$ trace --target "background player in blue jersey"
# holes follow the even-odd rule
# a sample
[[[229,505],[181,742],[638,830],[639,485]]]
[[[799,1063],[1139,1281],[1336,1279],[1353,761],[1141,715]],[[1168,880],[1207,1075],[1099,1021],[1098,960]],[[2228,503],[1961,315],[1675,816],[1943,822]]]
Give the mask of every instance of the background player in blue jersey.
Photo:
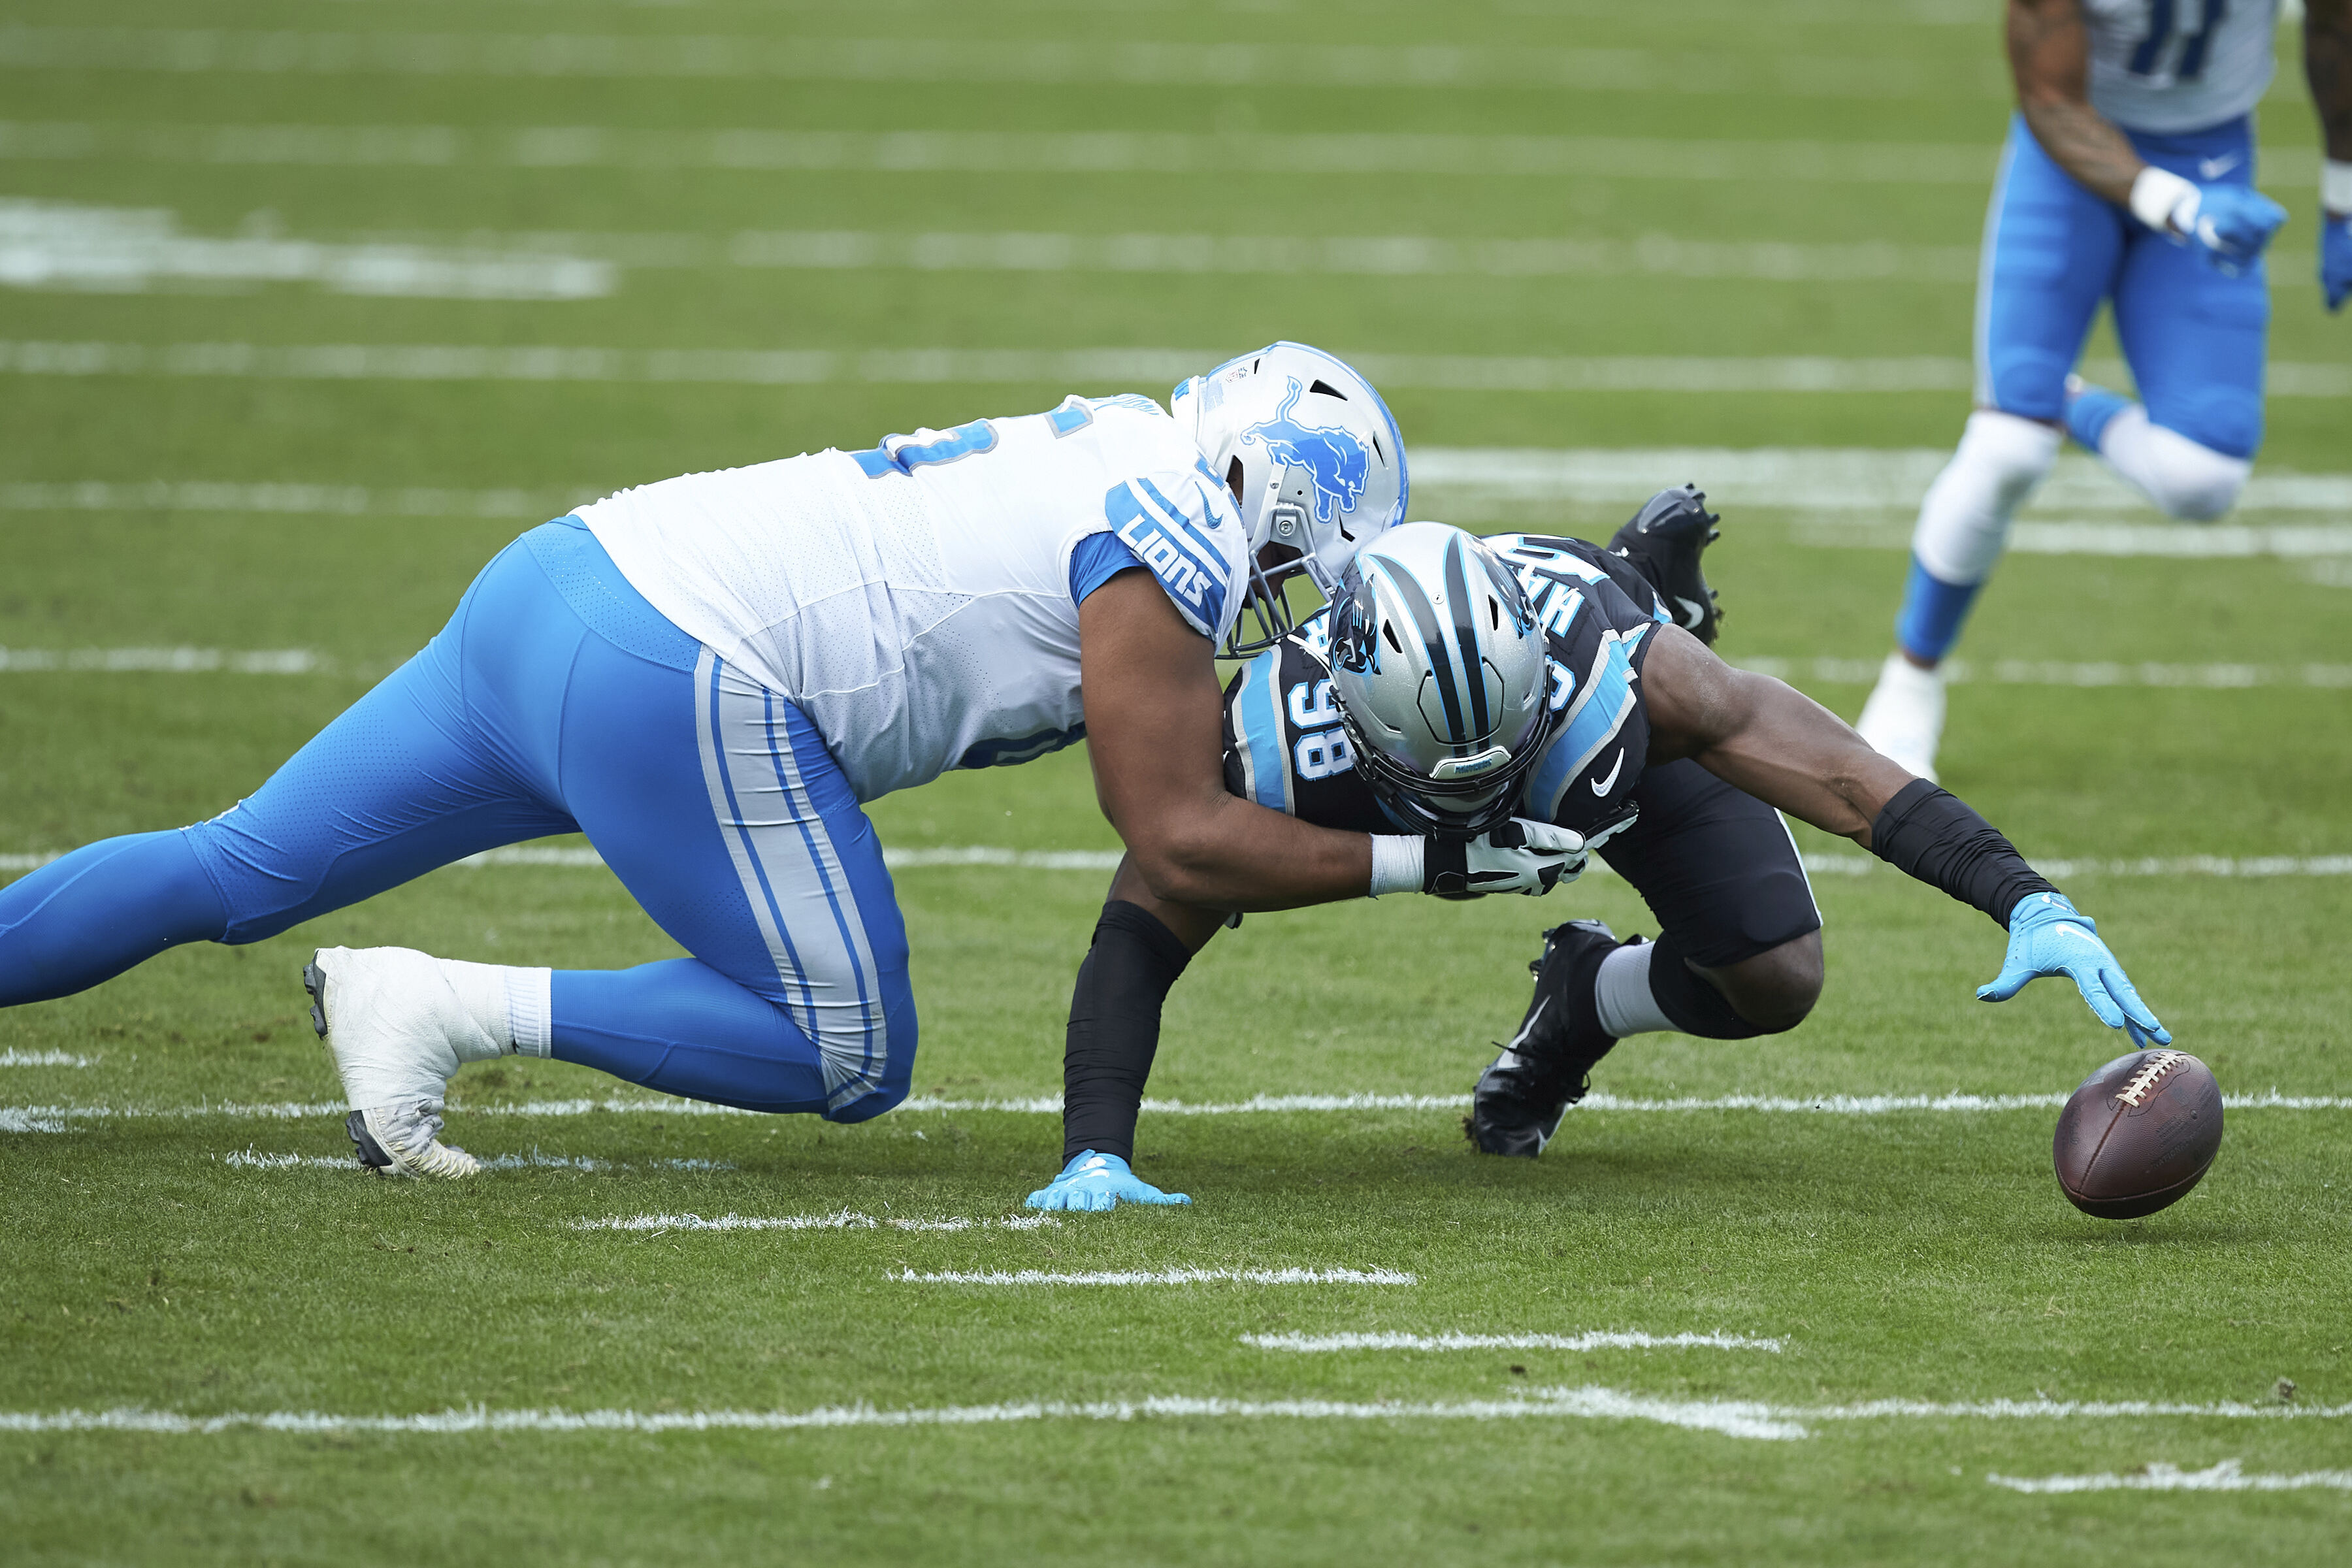
[[[2273,76],[2276,0],[2009,0],[2008,47],[2019,99],[1988,212],[1979,280],[1976,404],[1957,452],[1923,500],[1895,643],[1856,726],[1873,745],[1918,775],[1932,778],[1946,710],[1941,665],[2003,547],[2012,516],[2051,468],[2064,435],[2074,438],[2171,517],[2210,521],[2233,507],[2261,442],[2268,291],[2263,253],[2286,211],[2253,188],[2256,155],[2252,111]],[[2319,278],[2330,310],[2352,290],[2352,0],[2309,0],[2305,24],[2306,72],[2326,137]],[[2101,302],[2107,301],[2141,401],[2070,377]]]
[[[1248,664],[1226,691],[1226,786],[1235,794],[1328,827],[1467,837],[1517,817],[1571,829],[1640,892],[1662,924],[1656,942],[1620,941],[1599,921],[1572,921],[1547,932],[1532,1000],[1517,1031],[1477,1082],[1466,1131],[1486,1152],[1538,1155],[1600,1059],[1622,1036],[1656,1030],[1737,1039],[1788,1030],[1808,1015],[1823,983],[1819,912],[1780,808],[1860,842],[1901,868],[1984,910],[2011,932],[2007,962],[1979,996],[2005,1000],[2036,974],[2068,973],[2103,1023],[2168,1040],[2095,931],[1989,824],[1945,791],[1905,773],[1824,710],[1777,680],[1727,668],[1707,650],[1717,616],[1697,561],[1716,521],[1687,488],[1656,496],[1605,551],[1580,540],[1517,534],[1484,541],[1435,523],[1411,523],[1366,546],[1329,609]],[[1065,1170],[1030,1205],[1077,1209],[1171,1200],[1129,1168],[1137,1115],[1168,989],[1221,921],[1217,912],[1162,901],[1122,867],[1076,981],[1066,1053]],[[1477,893],[1476,869],[1465,868],[1451,889]]]
[[[471,964],[400,948],[321,950],[303,976],[352,1109],[348,1124],[363,1165],[387,1173],[460,1178],[478,1164],[439,1139],[446,1083],[465,1061],[514,1053],[555,1057],[696,1100],[855,1122],[887,1110],[906,1095],[917,1040],[904,928],[864,802],[953,769],[1018,763],[1087,736],[1100,798],[1146,882],[1167,899],[1274,909],[1422,884],[1423,859],[1235,800],[1223,789],[1215,648],[1254,598],[1280,635],[1279,580],[1297,571],[1330,593],[1356,551],[1402,517],[1408,482],[1399,431],[1373,389],[1337,359],[1297,344],[1276,344],[1185,382],[1166,410],[1145,397],[1068,398],[1055,409],[628,489],[524,535],[482,571],[443,632],[232,809],[196,826],[91,844],[0,889],[0,1007],[73,994],[184,942],[251,942],[484,848],[580,830],[688,957],[612,973]],[[1569,835],[1473,848],[1500,879],[1538,890],[1558,877]]]

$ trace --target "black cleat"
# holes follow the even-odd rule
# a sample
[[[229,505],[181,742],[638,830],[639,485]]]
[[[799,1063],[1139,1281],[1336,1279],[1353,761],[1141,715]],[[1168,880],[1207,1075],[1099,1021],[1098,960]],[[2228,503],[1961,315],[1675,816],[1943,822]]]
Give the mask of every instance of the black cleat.
[[[322,1040],[327,1037],[329,1027],[325,1013],[323,994],[326,983],[324,973],[313,957],[313,962],[306,965],[302,973],[302,984],[310,999],[310,1018],[317,1037]]]
[[[1518,1032],[1478,1079],[1464,1132],[1485,1153],[1532,1159],[1541,1154],[1569,1108],[1587,1094],[1591,1069],[1617,1042],[1601,1030],[1594,985],[1601,962],[1620,944],[1605,923],[1578,920],[1546,931],[1544,954],[1528,966],[1537,978],[1533,998]]]
[[[1656,493],[1612,539],[1609,552],[1630,562],[1658,593],[1675,622],[1710,647],[1715,643],[1722,615],[1715,591],[1706,584],[1700,559],[1706,546],[1719,537],[1719,515],[1706,512],[1704,493],[1690,484]]]
[[[394,1174],[394,1161],[381,1146],[368,1130],[362,1111],[353,1110],[346,1118],[346,1129],[354,1144],[359,1163],[362,1169],[373,1174],[385,1175]]]

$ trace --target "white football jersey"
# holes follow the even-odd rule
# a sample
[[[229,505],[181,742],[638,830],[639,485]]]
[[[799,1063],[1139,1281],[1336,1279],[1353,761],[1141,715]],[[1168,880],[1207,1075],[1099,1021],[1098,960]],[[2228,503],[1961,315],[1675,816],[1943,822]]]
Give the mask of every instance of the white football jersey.
[[[2218,125],[2252,111],[2273,76],[2277,0],[2081,0],[2091,38],[2090,96],[2094,109],[2119,126],[2147,132],[2179,132]]]
[[[1068,399],[1053,411],[892,437],[865,452],[835,450],[639,486],[577,510],[627,580],[678,627],[803,709],[824,736],[861,802],[928,781],[949,769],[1024,762],[1083,738],[1077,610],[1068,580],[1073,550],[1089,535],[1112,531],[1158,578],[1186,621],[1214,642],[1225,638],[1244,595],[1248,543],[1234,502],[1185,432],[1149,398]]]

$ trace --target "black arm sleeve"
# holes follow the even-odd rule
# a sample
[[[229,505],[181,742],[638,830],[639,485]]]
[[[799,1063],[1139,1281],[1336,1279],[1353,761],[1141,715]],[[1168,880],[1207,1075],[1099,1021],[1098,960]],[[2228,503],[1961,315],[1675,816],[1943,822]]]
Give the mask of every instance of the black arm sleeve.
[[[1156,1053],[1164,999],[1192,956],[1175,934],[1143,907],[1116,899],[1106,903],[1074,990],[1066,1043],[1064,1162],[1087,1150],[1131,1161],[1140,1100]]]
[[[1928,780],[1916,779],[1891,798],[1872,824],[1872,851],[1896,868],[1987,913],[2005,929],[2015,905],[2032,893],[2057,890],[2030,867],[2006,838],[1969,806]]]

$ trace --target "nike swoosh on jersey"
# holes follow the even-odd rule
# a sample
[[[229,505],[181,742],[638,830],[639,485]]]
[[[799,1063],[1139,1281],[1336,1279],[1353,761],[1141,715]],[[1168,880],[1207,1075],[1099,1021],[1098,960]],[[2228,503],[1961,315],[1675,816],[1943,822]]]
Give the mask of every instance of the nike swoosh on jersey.
[[[1595,795],[1605,797],[1617,781],[1624,759],[1625,748],[1620,747],[1610,772],[1605,777],[1591,781],[1591,786]]]
[[[2220,157],[2200,160],[2199,167],[2201,177],[2209,181],[2218,179],[2228,173],[2242,161],[2242,154],[2231,153]]]
[[[1675,595],[1675,602],[1686,616],[1683,623],[1685,629],[1696,629],[1703,623],[1705,613],[1704,606],[1694,601]]]

